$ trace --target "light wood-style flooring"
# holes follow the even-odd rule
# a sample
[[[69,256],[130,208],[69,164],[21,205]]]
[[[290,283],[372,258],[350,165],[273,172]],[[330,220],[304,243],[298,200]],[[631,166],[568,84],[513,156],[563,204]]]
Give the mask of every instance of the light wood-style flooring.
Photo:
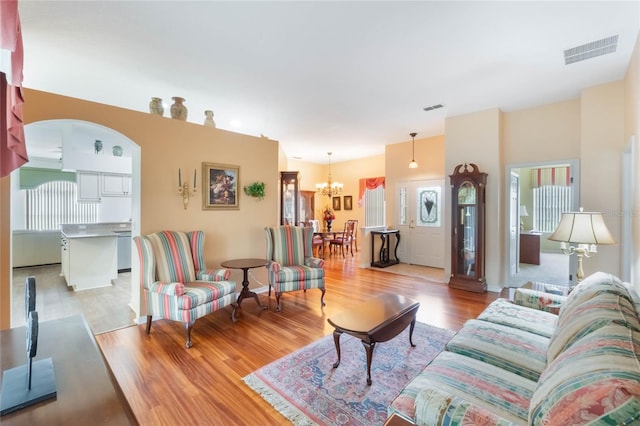
[[[417,299],[421,304],[417,317],[418,321],[453,330],[459,329],[467,319],[476,317],[499,294],[491,293],[479,294],[451,289],[445,284],[379,270],[359,268],[358,255],[354,257],[329,256],[326,260],[326,307],[320,308],[320,290],[292,292],[282,295],[282,312],[274,312],[274,297],[267,301],[267,293],[260,295],[261,303],[270,305],[269,310],[262,310],[251,298],[243,301],[238,322],[234,323],[230,320],[231,307],[226,308],[198,320],[192,332],[193,348],[184,349],[185,333],[181,324],[164,320],[154,321],[150,335],[146,335],[143,324],[101,334],[95,337],[140,425],[281,425],[289,422],[245,384],[241,379],[257,369],[334,331],[326,319],[376,294],[385,293],[401,294]]]

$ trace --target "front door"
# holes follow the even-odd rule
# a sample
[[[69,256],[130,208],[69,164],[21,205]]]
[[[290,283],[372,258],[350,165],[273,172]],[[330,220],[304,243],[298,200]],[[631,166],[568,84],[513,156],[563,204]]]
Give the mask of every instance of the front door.
[[[398,228],[400,232],[401,242],[398,252],[401,262],[417,265],[444,268],[444,238],[442,214],[443,210],[443,180],[403,182],[397,184],[396,197]]]

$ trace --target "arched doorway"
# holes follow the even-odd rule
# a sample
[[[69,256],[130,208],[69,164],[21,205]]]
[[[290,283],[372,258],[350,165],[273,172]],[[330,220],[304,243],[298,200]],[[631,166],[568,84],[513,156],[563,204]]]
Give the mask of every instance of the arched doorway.
[[[68,174],[93,174],[98,177],[98,189],[106,194],[98,205],[94,219],[98,223],[129,223],[130,235],[135,236],[140,234],[140,148],[136,143],[117,131],[95,123],[78,120],[47,120],[31,123],[25,126],[25,137],[30,162],[12,173],[11,186],[12,271],[20,271],[12,274],[12,299],[21,299],[22,293],[14,288],[16,281],[14,277],[24,275],[23,269],[41,263],[51,266],[47,269],[50,282],[55,280],[56,261],[62,263],[59,232],[37,232],[37,226],[27,222],[27,213],[32,206],[27,203],[26,190],[21,188],[21,178],[26,180],[25,170],[31,169],[59,171]],[[54,293],[39,292],[40,303],[53,303],[59,297],[71,297],[66,301],[61,301],[61,306],[47,313],[50,317],[74,315],[79,302],[88,301],[109,316],[128,314],[129,319],[122,323],[123,327],[139,319],[139,289],[130,284],[131,267],[121,275],[130,282],[126,295],[120,294],[117,299],[107,293],[109,289],[84,290],[79,292],[64,288]],[[40,256],[32,259],[17,250],[23,251],[24,235],[37,241]],[[12,303],[11,327],[17,326],[15,319],[21,318],[20,303]],[[113,190],[113,182],[126,182],[127,188],[120,193]],[[49,240],[57,240],[57,252],[51,249]],[[128,264],[133,265],[133,253],[130,253]],[[47,214],[50,208],[42,208],[42,214]],[[102,328],[93,332],[108,331]],[[44,280],[39,287],[45,288]],[[126,176],[126,180],[116,180]],[[122,287],[117,290],[122,293]]]

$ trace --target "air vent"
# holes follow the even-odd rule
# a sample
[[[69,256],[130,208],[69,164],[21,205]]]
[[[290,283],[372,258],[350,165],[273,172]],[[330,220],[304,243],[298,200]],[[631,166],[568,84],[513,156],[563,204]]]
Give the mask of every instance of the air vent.
[[[434,105],[423,108],[424,111],[430,111],[436,109],[442,108],[444,106],[441,104],[436,104],[438,105]]]
[[[618,35],[614,35],[603,39],[565,50],[564,53],[565,61],[565,65],[568,65],[577,62],[615,52],[617,48]]]

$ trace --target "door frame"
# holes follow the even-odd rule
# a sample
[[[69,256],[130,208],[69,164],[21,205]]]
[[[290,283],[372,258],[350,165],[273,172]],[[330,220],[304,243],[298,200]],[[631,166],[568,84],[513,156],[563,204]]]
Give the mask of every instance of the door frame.
[[[580,164],[578,159],[570,159],[568,160],[554,160],[533,162],[506,164],[504,174],[504,188],[510,188],[511,176],[515,169],[527,169],[539,167],[549,167],[561,164],[568,164],[571,170],[571,175],[573,179],[573,190],[572,211],[578,211],[580,204]],[[505,287],[511,285],[514,280],[514,276],[510,272],[510,258],[512,250],[518,250],[518,247],[513,247],[510,240],[510,227],[511,205],[510,201],[511,193],[510,189],[504,190],[504,217],[507,218],[504,222],[504,229],[505,259],[503,263],[503,273],[506,283]],[[577,268],[577,261],[576,256],[569,256],[569,269],[568,273],[572,278],[570,284],[575,283],[576,277],[574,272]],[[521,180],[519,179],[519,185]]]

